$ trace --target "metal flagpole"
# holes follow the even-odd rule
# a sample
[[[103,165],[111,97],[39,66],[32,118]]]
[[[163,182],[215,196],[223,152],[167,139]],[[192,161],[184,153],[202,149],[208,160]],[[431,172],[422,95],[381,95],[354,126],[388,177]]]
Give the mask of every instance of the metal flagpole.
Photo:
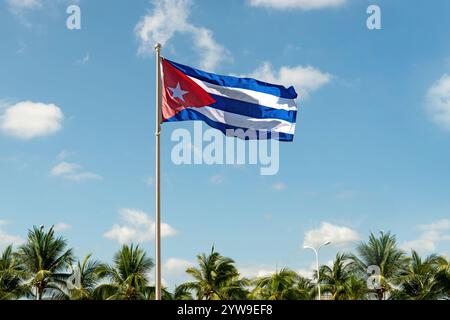
[[[157,43],[155,46],[156,56],[156,114],[155,149],[156,174],[155,183],[155,260],[156,264],[155,287],[155,300],[161,300],[161,233],[160,190],[160,144],[161,122],[161,98],[162,93],[161,84],[161,67],[160,62],[161,44]]]

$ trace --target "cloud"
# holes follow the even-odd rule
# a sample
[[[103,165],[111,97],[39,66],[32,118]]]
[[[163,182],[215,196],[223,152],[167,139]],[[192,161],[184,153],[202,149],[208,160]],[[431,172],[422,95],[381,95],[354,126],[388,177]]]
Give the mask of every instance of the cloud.
[[[15,245],[19,245],[25,242],[24,241],[24,240],[17,236],[13,235],[10,234],[3,230],[3,226],[8,225],[7,221],[1,220],[0,221],[0,248],[3,248],[7,246],[12,244]]]
[[[68,4],[70,3],[75,4],[79,4],[80,0],[6,0],[9,10],[13,13],[18,15],[23,14],[25,11],[29,11],[43,8],[45,6],[49,5]]]
[[[148,54],[152,52],[155,44],[159,42],[164,46],[177,34],[186,34],[192,37],[192,43],[194,48],[201,57],[200,67],[211,71],[215,69],[221,62],[230,58],[228,50],[218,43],[214,38],[212,31],[203,27],[196,26],[188,21],[192,4],[192,0],[155,0],[153,11],[141,18],[135,28],[135,32],[140,42],[138,54]]]
[[[8,0],[6,1],[10,10],[15,13],[20,11],[33,9],[40,8],[41,8],[43,4],[43,0]]]
[[[90,62],[90,54],[91,53],[87,52],[84,57],[78,60],[77,59],[77,64],[85,65],[86,64]]]
[[[76,163],[70,163],[63,161],[53,167],[50,172],[50,175],[56,177],[61,177],[67,180],[78,182],[82,181],[93,180],[103,180],[103,177],[95,173],[82,171],[81,172],[82,166]]]
[[[345,4],[348,0],[250,0],[250,5],[257,7],[263,7],[276,9],[281,10],[295,9],[306,10],[320,9],[332,7],[337,7]]]
[[[118,243],[123,244],[132,242],[141,243],[154,240],[155,234],[155,222],[150,218],[148,214],[140,210],[124,208],[125,209],[118,210],[123,224],[114,224],[110,230],[104,234],[104,237],[111,240],[116,240]],[[168,237],[176,235],[177,231],[172,227],[165,223],[161,223],[161,237]]]
[[[59,6],[66,6],[70,4],[79,4],[80,0],[5,0],[8,8],[11,13],[15,15],[18,20],[27,28],[32,28],[34,24],[30,18],[34,17],[42,17],[50,12],[53,14],[56,8],[59,8]],[[39,14],[33,15],[37,10],[40,10]],[[64,14],[66,10],[56,11]]]
[[[81,168],[81,166],[80,165],[75,163],[62,162],[53,167],[50,173],[53,176],[59,176],[67,174],[71,174]]]
[[[93,180],[99,180],[97,181],[103,180],[103,177],[97,174],[89,172],[83,172],[79,173],[66,175],[63,177],[67,180],[78,182],[82,181]]]
[[[54,225],[54,230],[57,232],[62,232],[72,228],[73,227],[69,224],[62,222],[60,223],[56,223],[58,224]]]
[[[271,186],[273,190],[278,191],[286,190],[288,187],[285,183],[279,182],[277,183],[275,183]]]
[[[239,271],[241,276],[247,278],[264,277],[272,275],[276,273],[276,269],[274,268],[268,268],[264,266],[242,266],[238,268]]]
[[[339,226],[326,222],[322,222],[321,227],[317,229],[308,230],[305,234],[304,241],[304,245],[313,246],[315,247],[327,241],[331,241],[333,245],[338,246],[344,246],[351,242],[359,240],[360,238],[359,234],[356,231],[344,226]]]
[[[224,181],[224,176],[219,174],[217,175],[213,175],[210,179],[210,183],[216,185],[222,184]]]
[[[297,270],[297,272],[301,277],[309,279],[312,279],[316,271],[315,270],[314,268],[308,269],[306,269],[302,268]]]
[[[439,126],[446,130],[450,130],[450,75],[444,74],[438,81],[434,83],[428,91],[427,96],[427,111],[432,120]]]
[[[36,103],[29,101],[23,101],[7,108],[2,116],[0,116],[0,128],[5,134],[25,140],[53,134],[61,130],[64,116],[60,108],[53,104]]]
[[[58,160],[62,161],[70,157],[73,154],[70,151],[66,150],[62,150],[58,155],[58,157],[57,155]]]
[[[311,66],[300,66],[291,67],[283,66],[277,72],[270,63],[266,62],[251,73],[246,76],[267,82],[287,86],[294,86],[299,94],[302,95],[302,91],[307,94],[317,90],[328,83],[332,80],[332,75],[328,73],[324,73],[317,69]]]
[[[418,229],[421,230],[421,234],[418,239],[408,241],[402,244],[401,247],[403,250],[408,251],[413,249],[417,251],[422,253],[435,252],[437,249],[438,243],[442,241],[450,241],[450,233],[448,232],[450,229],[450,219],[443,219],[427,225],[422,225],[418,226]]]
[[[174,274],[184,274],[186,269],[195,265],[195,263],[191,261],[175,258],[169,258],[166,262],[164,266],[164,267],[167,272],[167,273]]]

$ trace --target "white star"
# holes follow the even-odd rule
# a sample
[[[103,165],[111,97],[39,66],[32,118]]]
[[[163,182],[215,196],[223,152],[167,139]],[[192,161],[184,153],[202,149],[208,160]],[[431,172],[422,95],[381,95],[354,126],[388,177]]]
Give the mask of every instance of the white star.
[[[184,102],[184,95],[185,95],[190,91],[185,91],[180,87],[180,83],[178,82],[176,87],[174,88],[169,88],[171,87],[167,88],[172,92],[172,96],[174,99],[177,98],[182,101]]]

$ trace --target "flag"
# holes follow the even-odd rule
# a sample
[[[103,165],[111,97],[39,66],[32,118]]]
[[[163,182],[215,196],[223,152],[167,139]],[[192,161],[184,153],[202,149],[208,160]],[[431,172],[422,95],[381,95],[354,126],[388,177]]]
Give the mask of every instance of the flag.
[[[282,141],[293,141],[295,130],[297,114],[297,106],[296,102],[297,94],[293,86],[288,88],[283,86],[268,83],[249,78],[241,78],[210,73],[161,58],[162,96],[162,122],[171,122],[193,120],[200,120],[212,127],[221,131],[225,134],[245,139],[276,139]]]

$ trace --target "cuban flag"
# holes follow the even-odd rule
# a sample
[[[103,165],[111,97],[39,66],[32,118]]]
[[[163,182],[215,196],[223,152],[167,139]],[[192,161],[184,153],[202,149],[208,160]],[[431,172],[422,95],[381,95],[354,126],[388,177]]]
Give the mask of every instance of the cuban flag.
[[[228,136],[232,135],[246,140],[257,139],[276,139],[280,141],[293,141],[295,131],[297,112],[297,106],[296,102],[297,94],[294,87],[287,87],[267,83],[253,79],[219,75],[203,71],[165,59],[161,57],[162,87],[162,112],[163,122],[171,122],[193,120],[203,121],[210,126],[221,131]]]

